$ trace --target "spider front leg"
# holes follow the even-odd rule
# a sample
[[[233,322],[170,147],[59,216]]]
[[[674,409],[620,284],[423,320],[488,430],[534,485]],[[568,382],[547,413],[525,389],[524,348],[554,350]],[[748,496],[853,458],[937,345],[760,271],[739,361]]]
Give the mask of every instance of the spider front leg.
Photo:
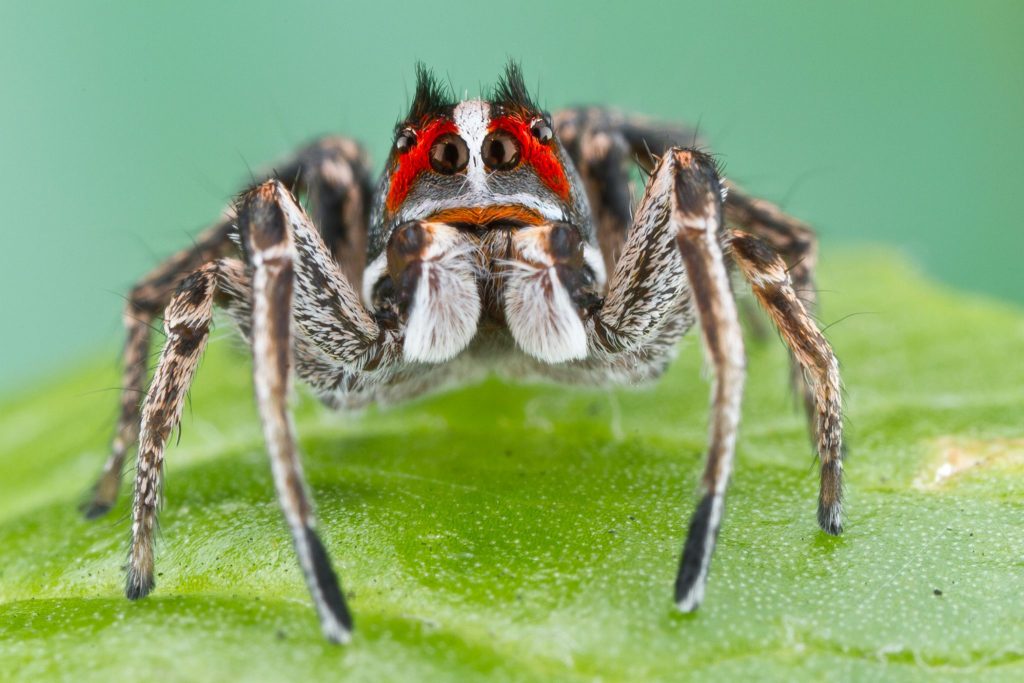
[[[278,498],[289,526],[300,565],[319,617],[323,634],[333,642],[349,642],[352,627],[352,620],[328,555],[316,531],[316,524],[299,457],[288,402],[290,386],[292,353],[292,315],[296,254],[292,236],[295,227],[305,225],[303,217],[286,190],[277,183],[266,183],[244,197],[239,219],[239,227],[253,271],[252,338],[254,383],[258,407]],[[330,331],[352,339],[346,352],[350,353],[353,346],[374,344],[376,328],[371,319],[338,318]],[[351,305],[354,312],[362,309],[353,300],[354,292],[338,277],[327,289],[340,296],[340,306]]]
[[[724,498],[733,462],[745,376],[744,348],[737,311],[722,251],[722,189],[712,159],[694,150],[672,148],[663,155],[650,179],[633,226],[610,283],[608,295],[602,308],[589,322],[593,353],[612,355],[640,350],[660,339],[663,327],[673,325],[672,316],[690,318],[695,307],[706,353],[714,371],[707,459],[701,482],[702,494],[690,524],[675,585],[675,600],[680,611],[693,611],[701,603],[724,506]],[[673,329],[685,331],[685,325]]]
[[[184,398],[191,382],[208,335],[215,298],[220,294],[231,311],[251,311],[251,319],[244,326],[252,340],[254,359],[254,385],[278,495],[289,526],[306,581],[317,608],[325,635],[335,642],[347,641],[352,622],[328,557],[315,529],[315,520],[297,454],[287,404],[292,356],[293,300],[298,304],[305,358],[315,354],[337,364],[327,369],[341,374],[344,367],[355,373],[371,359],[379,366],[401,354],[400,340],[382,333],[336,265],[323,242],[286,188],[278,181],[268,181],[243,197],[237,213],[243,246],[253,274],[249,283],[243,264],[228,259],[206,264],[183,281],[163,315],[168,338],[144,406],[132,515],[133,522],[125,592],[131,600],[146,596],[154,586],[153,537],[161,494],[164,451],[169,434],[179,422]],[[231,301],[241,295],[249,295],[250,301]]]
[[[474,331],[479,308],[470,249],[460,247],[461,232],[444,224],[410,223],[401,227],[392,238],[393,266],[399,294],[407,301],[397,316],[370,314],[341,272],[321,238],[286,187],[272,180],[243,195],[237,214],[242,243],[253,276],[250,282],[238,261],[223,260],[204,266],[184,281],[164,315],[168,339],[144,406],[126,590],[129,599],[144,597],[153,587],[153,536],[162,483],[163,454],[168,436],[179,420],[184,397],[193,376],[208,333],[216,295],[234,316],[249,314],[249,320],[239,320],[253,347],[255,390],[277,492],[323,631],[330,641],[343,642],[349,638],[352,622],[325,548],[318,537],[312,504],[306,489],[287,403],[293,358],[316,388],[325,389],[353,377],[371,386],[385,383],[410,360],[432,362],[449,356],[423,357],[440,349],[450,355],[462,350]],[[420,338],[409,345],[406,332],[417,329]],[[473,292],[463,291],[468,277]]]

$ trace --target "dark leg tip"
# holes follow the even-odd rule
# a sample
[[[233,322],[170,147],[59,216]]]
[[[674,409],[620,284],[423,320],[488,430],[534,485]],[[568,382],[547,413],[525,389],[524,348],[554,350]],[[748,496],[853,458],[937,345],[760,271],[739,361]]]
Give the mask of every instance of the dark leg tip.
[[[130,568],[127,575],[125,591],[126,597],[130,600],[138,600],[145,597],[151,592],[155,585],[154,579],[152,575],[142,576],[135,570]]]
[[[86,520],[94,520],[107,514],[113,506],[111,502],[96,500],[92,500],[83,504],[79,508]]]
[[[313,572],[313,581],[310,587],[314,594],[319,593],[322,601],[317,606],[323,633],[329,641],[339,644],[346,644],[350,641],[353,628],[353,621],[328,555],[317,533],[308,526],[305,530],[309,541]]]
[[[827,505],[819,503],[818,510],[818,522],[821,529],[826,533],[833,536],[837,536],[841,534],[843,530],[842,513],[841,505],[838,503]]]
[[[694,612],[703,601],[708,567],[718,529],[718,520],[713,518],[714,495],[709,493],[703,496],[693,515],[680,562],[680,566],[675,585],[675,601],[678,609],[685,613]]]

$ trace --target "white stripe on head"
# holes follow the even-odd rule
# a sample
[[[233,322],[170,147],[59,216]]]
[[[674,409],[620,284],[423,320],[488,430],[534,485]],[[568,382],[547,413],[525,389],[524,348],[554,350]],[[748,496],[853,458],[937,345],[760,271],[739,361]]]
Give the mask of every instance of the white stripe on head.
[[[466,172],[468,182],[476,189],[484,189],[486,185],[486,174],[481,154],[483,142],[487,134],[490,121],[490,104],[481,100],[470,100],[459,103],[455,108],[453,114],[454,121],[461,136],[467,145],[469,154],[469,159]]]

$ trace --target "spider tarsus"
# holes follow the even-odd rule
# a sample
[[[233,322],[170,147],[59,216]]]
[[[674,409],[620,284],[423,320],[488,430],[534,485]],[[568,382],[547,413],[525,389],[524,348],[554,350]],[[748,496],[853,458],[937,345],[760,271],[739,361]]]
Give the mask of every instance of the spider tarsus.
[[[79,508],[85,519],[90,520],[95,520],[105,515],[114,507],[112,502],[93,499],[79,506]]]
[[[712,529],[713,494],[709,493],[702,498],[693,515],[681,559],[679,571],[675,585],[675,600],[677,608],[684,613],[694,612],[703,601],[709,556],[712,551],[717,531]]]
[[[329,556],[318,535],[314,530],[307,528],[312,565],[317,586],[323,601],[321,613],[321,626],[325,637],[338,644],[345,644],[350,641],[353,628],[353,621],[342,592],[336,575],[332,567]]]
[[[128,599],[133,601],[141,599],[145,597],[151,592],[155,585],[155,581],[151,572],[144,575],[133,567],[128,567],[125,588],[125,594]]]
[[[837,536],[841,534],[843,530],[842,515],[842,505],[838,502],[830,504],[819,502],[817,515],[820,528],[826,533],[832,536]]]
[[[85,518],[89,520],[96,519],[106,514],[113,506],[116,500],[120,483],[119,467],[111,467],[109,462],[102,475],[92,488],[89,494],[89,500],[81,504],[79,508]],[[111,460],[116,460],[120,457],[116,451]]]

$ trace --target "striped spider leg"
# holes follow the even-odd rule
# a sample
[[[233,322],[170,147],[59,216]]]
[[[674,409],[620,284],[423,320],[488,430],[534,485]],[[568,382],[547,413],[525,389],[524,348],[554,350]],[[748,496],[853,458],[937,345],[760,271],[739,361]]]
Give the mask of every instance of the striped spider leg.
[[[225,208],[222,218],[199,235],[192,246],[166,259],[132,288],[124,309],[123,320],[127,334],[122,357],[123,374],[118,418],[107,461],[82,510],[87,518],[94,519],[106,514],[115,503],[126,458],[139,437],[141,404],[146,390],[151,338],[155,323],[184,278],[203,264],[233,253],[237,249],[232,241],[236,224],[235,206]],[[277,174],[291,189],[307,198],[311,214],[327,245],[342,266],[343,272],[358,286],[364,262],[371,197],[369,162],[361,146],[350,139],[334,136],[321,139],[300,150],[280,167]]]
[[[450,353],[458,353],[474,334],[480,306],[474,278],[473,249],[456,249],[462,233],[441,224],[409,224],[396,234],[395,242],[409,241],[395,270],[416,299],[415,312],[396,320],[384,316],[379,320],[366,310],[307,217],[281,182],[268,181],[243,196],[236,213],[246,264],[226,258],[205,265],[183,280],[163,315],[167,340],[143,408],[126,589],[132,600],[146,596],[154,586],[153,534],[161,495],[164,451],[168,436],[179,421],[183,402],[209,333],[214,304],[219,303],[235,317],[252,344],[255,393],[278,494],[326,638],[341,643],[349,638],[352,622],[326,552],[318,536],[310,498],[305,484],[287,403],[294,357],[297,375],[310,377],[314,390],[329,391],[328,383],[362,381],[371,385],[389,381],[410,361],[447,360],[436,352],[447,344]],[[440,300],[428,290],[438,286],[446,295]],[[423,342],[406,343],[409,335],[420,335]],[[463,325],[450,325],[453,310]],[[425,360],[416,348],[436,354]]]
[[[831,535],[841,532],[841,454],[842,428],[838,365],[829,346],[800,301],[782,258],[764,241],[741,232],[728,232],[723,225],[725,188],[710,157],[697,151],[672,147],[665,152],[654,168],[612,274],[603,305],[586,321],[590,352],[581,365],[591,369],[603,363],[612,366],[625,354],[637,365],[658,365],[695,321],[699,321],[706,355],[714,373],[707,459],[701,483],[702,497],[691,520],[676,582],[676,602],[682,611],[692,611],[700,604],[724,508],[724,497],[734,458],[745,372],[744,347],[728,271],[731,261],[736,263],[782,335],[802,373],[808,377],[818,454],[821,460],[821,487],[818,516],[820,526]]]
[[[723,210],[725,224],[738,227],[747,235],[737,249],[727,253],[751,285],[757,299],[781,333],[791,355],[791,385],[804,404],[812,441],[822,465],[818,515],[820,527],[831,535],[842,531],[842,438],[841,401],[837,364],[832,350],[813,322],[818,300],[815,279],[819,244],[813,229],[766,200],[752,197],[734,183],[723,180],[726,191]],[[555,126],[580,172],[594,209],[599,240],[609,261],[620,254],[627,240],[631,198],[626,160],[633,159],[648,173],[653,173],[658,159],[674,145],[699,143],[697,134],[687,127],[598,107],[561,110],[554,115]],[[755,240],[759,246],[756,253],[784,266],[783,274],[772,268],[772,277],[786,276],[785,291],[796,300],[782,307],[780,299],[774,304],[753,278],[759,269],[741,261],[741,250]],[[831,368],[823,374],[818,367]]]

